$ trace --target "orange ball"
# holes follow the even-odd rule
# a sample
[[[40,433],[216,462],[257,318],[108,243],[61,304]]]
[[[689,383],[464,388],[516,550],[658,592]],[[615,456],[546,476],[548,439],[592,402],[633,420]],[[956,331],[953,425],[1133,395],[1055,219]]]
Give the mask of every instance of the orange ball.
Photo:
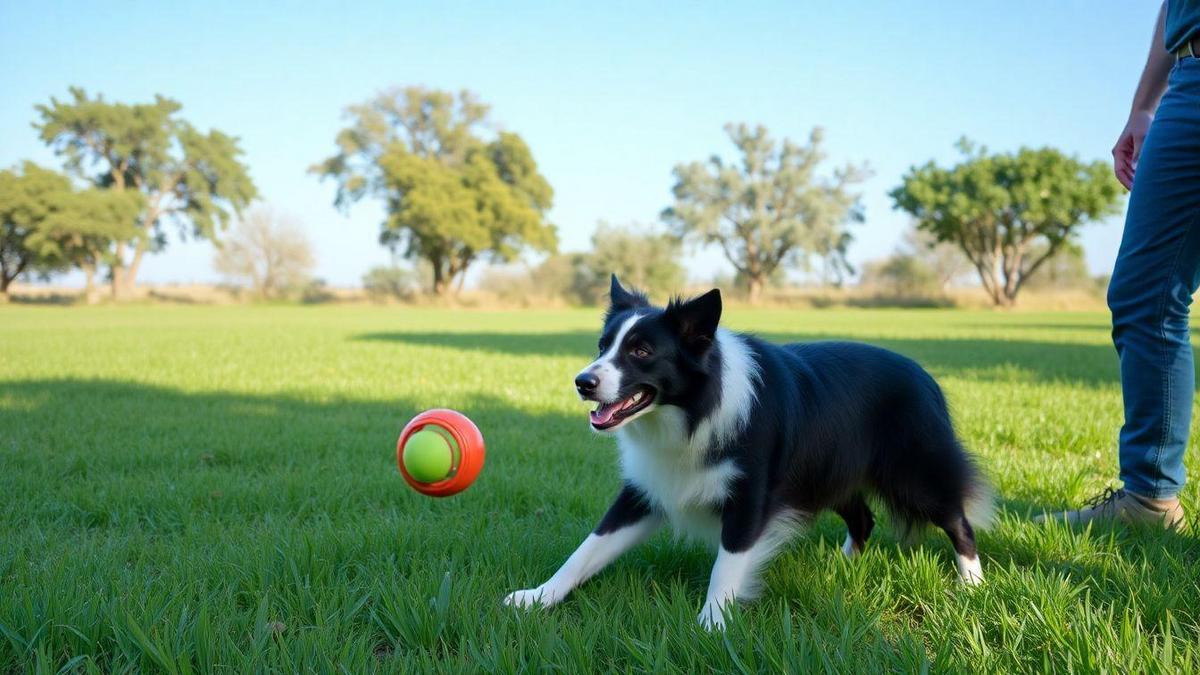
[[[414,489],[428,496],[445,497],[453,495],[464,490],[472,484],[482,469],[485,457],[485,445],[481,432],[471,420],[457,411],[446,409],[431,409],[417,415],[404,428],[397,442],[397,465],[406,482]],[[459,452],[454,453],[449,473],[445,478],[432,482],[422,482],[417,480],[406,470],[404,458],[405,445],[413,435],[430,427],[451,439]]]

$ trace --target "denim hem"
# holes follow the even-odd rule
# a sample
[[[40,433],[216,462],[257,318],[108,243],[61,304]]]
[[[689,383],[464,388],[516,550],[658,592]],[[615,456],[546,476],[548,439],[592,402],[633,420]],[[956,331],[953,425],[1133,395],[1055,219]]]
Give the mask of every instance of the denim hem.
[[[1151,499],[1169,499],[1176,498],[1180,493],[1182,486],[1175,488],[1165,488],[1157,486],[1158,480],[1155,485],[1149,484],[1134,476],[1127,477],[1121,476],[1124,489],[1139,496]]]

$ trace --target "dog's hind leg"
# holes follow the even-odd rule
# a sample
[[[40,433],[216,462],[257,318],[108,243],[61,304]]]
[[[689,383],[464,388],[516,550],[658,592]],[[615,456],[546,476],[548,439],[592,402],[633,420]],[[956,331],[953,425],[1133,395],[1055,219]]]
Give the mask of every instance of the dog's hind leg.
[[[874,526],[874,519],[869,507],[861,493],[857,493],[845,503],[835,509],[836,513],[844,520],[847,526],[847,537],[842,548],[842,553],[849,558],[853,558],[862,552]]]
[[[983,576],[976,546],[974,530],[960,508],[946,515],[938,525],[946,532],[956,552],[960,577],[965,584],[974,585],[982,583]]]

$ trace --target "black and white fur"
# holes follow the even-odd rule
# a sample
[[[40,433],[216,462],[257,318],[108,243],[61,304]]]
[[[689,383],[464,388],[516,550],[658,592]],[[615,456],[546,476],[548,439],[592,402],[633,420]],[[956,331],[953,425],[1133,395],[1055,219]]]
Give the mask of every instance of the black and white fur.
[[[985,484],[955,436],[944,396],[934,379],[912,360],[881,348],[850,342],[774,345],[754,337],[717,328],[722,308],[719,291],[653,308],[643,294],[625,290],[614,277],[598,357],[575,381],[581,397],[601,404],[590,416],[594,429],[617,436],[624,485],[598,526],[550,579],[536,588],[514,592],[504,602],[517,606],[554,605],[626,551],[653,535],[664,523],[716,546],[717,554],[699,621],[707,627],[723,627],[726,604],[755,595],[759,572],[800,523],[829,508],[839,514],[849,528],[843,551],[850,558],[861,552],[875,523],[866,497],[873,494],[907,527],[930,521],[945,531],[955,548],[961,581],[973,585],[983,581],[972,524],[980,525],[990,501]]]

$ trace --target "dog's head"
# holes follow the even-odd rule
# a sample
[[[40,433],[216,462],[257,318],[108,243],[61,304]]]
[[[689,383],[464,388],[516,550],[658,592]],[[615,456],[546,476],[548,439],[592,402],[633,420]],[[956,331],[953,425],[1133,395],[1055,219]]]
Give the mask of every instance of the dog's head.
[[[581,398],[600,404],[590,415],[591,426],[598,431],[611,432],[659,406],[677,404],[690,394],[694,395],[708,374],[709,356],[715,342],[722,306],[719,290],[715,289],[691,300],[672,300],[665,309],[651,306],[645,294],[625,289],[614,274],[611,281],[610,302],[598,346],[599,356],[578,374],[574,382]]]

